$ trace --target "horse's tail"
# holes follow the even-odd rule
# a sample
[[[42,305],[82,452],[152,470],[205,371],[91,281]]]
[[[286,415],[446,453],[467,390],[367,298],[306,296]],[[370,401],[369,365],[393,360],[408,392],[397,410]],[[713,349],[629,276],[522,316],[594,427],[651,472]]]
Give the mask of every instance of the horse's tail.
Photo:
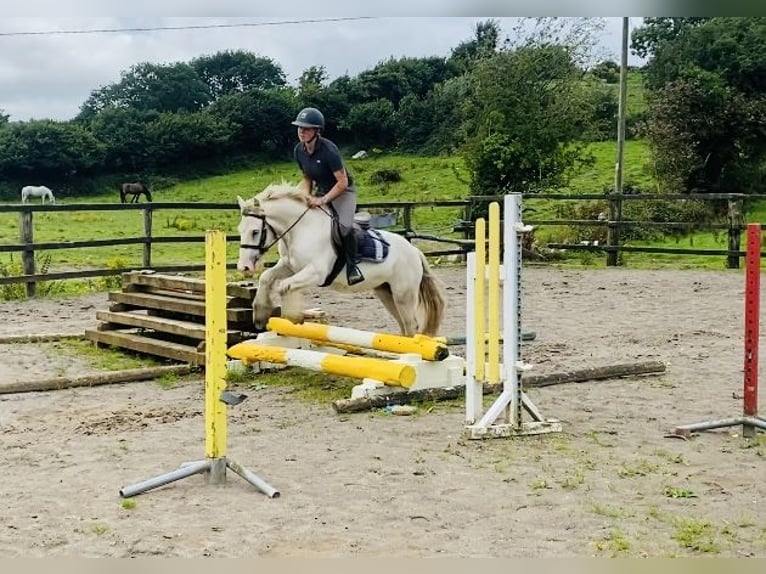
[[[437,336],[441,325],[446,304],[446,298],[444,288],[441,282],[432,272],[429,264],[424,254],[419,251],[423,271],[423,275],[419,286],[419,299],[420,305],[424,312],[425,321],[421,332],[428,336]]]
[[[123,204],[126,203],[126,195],[124,185],[121,185],[119,190],[121,203]]]

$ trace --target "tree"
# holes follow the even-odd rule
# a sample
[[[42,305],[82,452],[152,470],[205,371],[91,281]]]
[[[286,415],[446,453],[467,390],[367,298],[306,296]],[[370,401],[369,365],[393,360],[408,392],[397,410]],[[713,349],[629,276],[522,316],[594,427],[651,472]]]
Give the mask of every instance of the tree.
[[[476,24],[474,32],[474,37],[470,40],[462,42],[452,49],[449,63],[460,73],[470,72],[478,61],[493,56],[499,47],[500,27],[498,20],[491,19]]]
[[[365,102],[371,102],[382,99],[389,100],[397,109],[402,98],[409,94],[415,95],[422,98],[437,84],[447,80],[456,75],[455,68],[443,58],[436,57],[426,58],[403,58],[397,59],[391,58],[377,65],[373,69],[360,73],[356,79],[357,88],[363,95]]]
[[[95,90],[81,107],[77,120],[81,121],[89,119],[106,108],[131,108],[142,111],[170,112],[197,111],[209,104],[212,98],[209,87],[189,64],[181,63],[162,65],[147,63],[139,63],[123,73],[119,82]]]
[[[269,58],[258,56],[250,52],[242,50],[231,51],[227,50],[208,56],[199,57],[190,61],[191,67],[202,81],[207,85],[212,98],[216,99],[224,95],[237,92],[241,93],[250,89],[269,89],[286,85],[285,75],[281,67]]]
[[[150,150],[153,166],[181,165],[190,162],[222,156],[230,134],[227,126],[207,110],[194,113],[166,113],[160,114],[146,126],[146,134],[151,144]]]
[[[647,128],[645,132],[651,144],[660,181],[675,191],[748,192],[758,190],[765,174],[766,150],[766,18],[727,18],[661,19],[648,19],[645,28],[638,30],[634,45],[652,56],[645,67],[650,90]]]
[[[311,99],[316,97],[324,89],[324,85],[328,78],[327,72],[325,66],[311,66],[302,72],[298,82],[298,94],[301,99]]]
[[[58,122],[51,120],[35,120],[27,122],[13,122],[0,132],[0,172],[10,177],[28,177],[33,174],[40,177],[63,179],[101,166],[103,158],[103,147],[86,128],[71,122]]]
[[[292,149],[291,145],[296,135],[290,124],[294,119],[299,109],[293,91],[284,87],[266,90],[252,89],[240,94],[232,94],[222,97],[210,106],[209,111],[212,117],[221,124],[227,126],[230,133],[229,145],[240,151],[260,151],[278,154],[285,154]]]
[[[471,107],[475,97],[474,86],[469,75],[462,75],[438,84],[422,99],[411,94],[406,96],[401,102],[395,117],[397,133],[397,145],[406,150],[432,154],[449,153],[456,153],[466,142],[466,125],[471,113]]]
[[[468,116],[469,139],[465,149],[466,162],[472,176],[471,189],[473,193],[483,195],[509,191],[527,191],[561,183],[566,173],[576,162],[580,154],[579,140],[593,114],[593,103],[588,85],[582,82],[582,74],[566,46],[550,45],[531,45],[499,53],[478,63],[472,75],[476,97]]]
[[[394,106],[388,99],[380,99],[373,102],[367,102],[353,106],[340,126],[352,133],[356,144],[363,147],[370,146],[377,146],[382,147],[393,146],[395,139]]]
[[[620,74],[620,66],[612,61],[607,60],[600,62],[589,71],[595,77],[609,84],[615,84],[619,82]]]
[[[153,143],[147,129],[148,125],[158,117],[159,113],[154,111],[143,111],[128,107],[124,108],[109,107],[101,111],[88,123],[88,127],[96,138],[104,145],[105,164],[110,170],[137,173],[143,171],[152,163]]]
[[[633,31],[631,38],[631,47],[634,53],[643,58],[656,55],[665,46],[674,41],[689,28],[703,24],[709,18],[703,17],[646,17],[643,26]]]

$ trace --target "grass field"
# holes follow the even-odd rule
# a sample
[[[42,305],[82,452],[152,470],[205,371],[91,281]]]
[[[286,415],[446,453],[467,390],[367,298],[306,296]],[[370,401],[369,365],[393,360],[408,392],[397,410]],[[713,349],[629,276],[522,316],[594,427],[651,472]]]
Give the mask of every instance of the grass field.
[[[234,235],[239,219],[236,197],[252,197],[270,183],[283,181],[298,182],[299,171],[292,162],[253,165],[229,174],[187,180],[163,189],[154,189],[154,202],[202,202],[231,203],[231,210],[156,210],[153,219],[153,236],[204,235],[206,229],[218,228]],[[381,153],[361,161],[348,160],[348,165],[357,182],[360,203],[383,201],[418,201],[464,199],[469,195],[469,173],[460,157],[422,157]],[[58,242],[143,236],[143,215],[141,211],[101,212],[80,212],[36,213],[34,217],[34,242]],[[126,268],[140,266],[142,259],[142,245],[69,249],[37,253],[38,272],[96,267]],[[617,151],[615,142],[597,142],[588,147],[595,160],[592,166],[574,175],[569,185],[553,191],[569,194],[581,193],[600,194],[613,188]],[[658,191],[653,173],[650,150],[644,141],[627,141],[625,149],[624,184],[648,191]],[[455,224],[462,216],[462,208],[419,208],[414,211],[413,226],[418,232],[439,235],[451,235]],[[204,244],[198,243],[179,244],[155,244],[152,248],[152,260],[155,265],[204,262]],[[721,268],[722,258],[625,254],[624,263],[633,266],[688,266]],[[725,249],[726,237],[719,234],[700,232],[686,236],[662,238],[640,244]],[[19,216],[13,213],[2,213],[0,217],[0,244],[14,244],[19,242]],[[561,202],[528,199],[524,206],[535,208],[534,218],[556,218],[561,216]],[[540,243],[571,240],[574,230],[563,227],[540,227],[537,236]],[[0,255],[0,276],[21,274],[20,254]],[[114,203],[119,200],[115,189],[82,199],[66,198],[59,203]],[[604,257],[599,254],[570,252],[565,261],[570,264],[604,265]],[[753,205],[747,221],[761,221],[766,215],[766,208]],[[399,173],[400,181],[377,183],[381,171]],[[228,249],[229,261],[236,261],[238,247],[233,243]],[[93,288],[102,288],[104,281],[83,282]]]

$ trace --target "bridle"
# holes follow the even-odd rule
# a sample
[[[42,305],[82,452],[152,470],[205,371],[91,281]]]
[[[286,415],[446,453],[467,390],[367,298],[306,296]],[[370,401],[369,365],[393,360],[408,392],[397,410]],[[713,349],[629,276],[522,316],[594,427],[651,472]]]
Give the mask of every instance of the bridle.
[[[242,215],[248,217],[253,217],[260,220],[262,224],[260,237],[258,244],[241,243],[240,248],[257,250],[259,258],[263,256],[270,248],[284,238],[286,234],[290,232],[300,221],[312,207],[307,207],[295,221],[287,227],[283,233],[279,234],[276,231],[268,222],[265,214],[251,211],[244,211]],[[267,244],[267,235],[270,234],[275,238]]]

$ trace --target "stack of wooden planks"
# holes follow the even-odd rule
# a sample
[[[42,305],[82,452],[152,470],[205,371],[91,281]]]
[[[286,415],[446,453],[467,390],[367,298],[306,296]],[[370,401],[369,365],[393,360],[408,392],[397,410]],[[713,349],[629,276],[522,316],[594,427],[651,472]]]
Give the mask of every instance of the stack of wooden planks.
[[[205,361],[204,345],[205,337],[205,283],[203,279],[174,275],[165,275],[148,271],[133,271],[122,275],[123,285],[122,290],[108,293],[109,311],[97,311],[96,317],[99,322],[96,328],[86,330],[85,337],[101,345],[113,346],[193,364],[203,365]],[[256,291],[256,283],[248,282],[227,283],[227,334],[228,346],[253,336],[252,304]]]

